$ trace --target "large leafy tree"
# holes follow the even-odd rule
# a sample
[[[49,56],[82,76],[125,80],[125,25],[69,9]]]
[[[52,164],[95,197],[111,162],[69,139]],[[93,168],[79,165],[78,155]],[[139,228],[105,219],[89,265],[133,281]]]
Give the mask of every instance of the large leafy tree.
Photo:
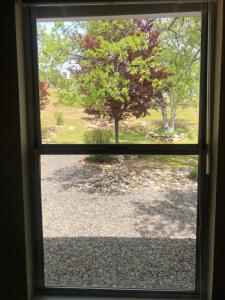
[[[159,103],[162,113],[165,131],[174,132],[175,128],[175,123],[178,106],[185,105],[193,105],[198,101],[199,91],[200,58],[201,30],[200,17],[197,16],[193,17],[187,17],[165,18],[155,20],[155,26],[161,31],[161,35],[159,37],[161,51],[158,54],[158,60],[165,64],[171,75],[167,81],[170,87],[167,93],[168,97],[164,97]],[[170,117],[167,116],[170,112]]]
[[[79,47],[77,54],[77,60],[78,66],[72,69],[79,83],[80,91],[84,96],[82,102],[86,112],[89,114],[106,117],[114,121],[115,129],[115,143],[119,143],[119,121],[133,116],[137,118],[144,117],[149,113],[149,109],[156,106],[158,102],[163,100],[163,92],[169,88],[164,84],[164,80],[170,75],[164,69],[161,64],[156,61],[155,56],[159,50],[158,45],[158,38],[161,33],[153,28],[153,20],[115,20],[111,21],[94,21],[86,23],[85,30],[74,37],[74,41]]]
[[[165,81],[169,74],[165,69],[160,61],[156,59],[159,51],[159,41],[160,31],[155,29],[151,19],[139,20],[125,20],[97,21],[64,23],[60,22],[55,23],[49,34],[41,24],[39,27],[39,52],[40,54],[39,65],[41,77],[46,80],[46,78],[60,87],[59,98],[59,102],[65,102],[65,96],[71,104],[78,99],[78,94],[82,95],[82,100],[78,100],[83,106],[88,114],[104,117],[114,121],[115,127],[115,143],[119,143],[119,121],[134,116],[138,118],[146,116],[151,108],[157,107],[159,103],[164,101],[163,93],[168,90],[168,85]],[[76,88],[67,88],[74,86]]]

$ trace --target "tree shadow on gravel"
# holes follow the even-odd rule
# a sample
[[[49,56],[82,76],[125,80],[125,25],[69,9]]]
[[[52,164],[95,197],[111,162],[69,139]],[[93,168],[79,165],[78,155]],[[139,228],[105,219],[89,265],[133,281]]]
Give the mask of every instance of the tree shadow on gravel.
[[[163,181],[167,182],[167,176],[169,176],[170,184],[176,183],[177,179],[182,179],[186,171],[181,169],[172,172],[171,169],[165,170],[167,169],[162,170],[154,166],[147,166],[143,161],[137,160],[132,161],[128,160],[123,161],[115,160],[114,163],[96,163],[86,161],[71,165],[71,166],[53,170],[51,176],[46,177],[42,177],[42,181],[45,181],[55,183],[58,190],[67,191],[72,188],[72,189],[86,192],[92,194],[93,192],[110,194],[112,193],[123,194],[128,191],[133,189],[133,188],[142,190],[145,187],[151,188],[151,186],[156,184],[160,187]]]
[[[101,171],[101,170],[100,166],[96,165],[97,166],[90,165],[86,165],[84,166],[79,164],[75,164],[71,167],[67,167],[56,170],[53,172],[51,177],[48,177],[41,180],[46,180],[50,182],[56,183],[60,183],[60,188],[66,191],[73,187],[74,187],[80,184],[84,184],[89,180],[100,175]]]
[[[141,174],[140,169],[129,166],[118,160],[111,158],[111,161],[99,162],[100,163],[90,161],[88,163],[87,159],[83,165],[82,163],[69,167],[61,168],[52,172],[52,175],[46,178],[42,179],[49,182],[57,183],[57,189],[66,191],[72,188],[76,190],[85,192],[90,193],[96,192],[102,194],[110,194],[114,193],[119,194],[123,193],[128,189],[128,185],[135,182],[130,172],[133,172],[135,175],[136,184],[140,184],[143,180],[143,178],[140,179]],[[95,159],[101,159],[98,157]]]
[[[166,238],[160,239],[99,237],[63,237],[61,238],[44,238],[45,285],[50,286],[87,287],[122,288],[138,288],[161,289],[186,290],[194,290],[195,284],[195,250],[196,244],[194,239],[170,239]]]
[[[159,199],[154,201],[142,202],[135,201],[132,203],[136,206],[135,213],[135,217],[137,220],[135,223],[136,231],[143,237],[158,235],[161,233],[164,236],[170,237],[177,233],[181,234],[187,231],[195,236],[196,232],[197,214],[197,190],[191,186],[185,187],[182,191],[174,189],[167,189],[164,191],[162,191],[162,196],[163,200]],[[155,218],[159,218],[160,221],[154,222]]]

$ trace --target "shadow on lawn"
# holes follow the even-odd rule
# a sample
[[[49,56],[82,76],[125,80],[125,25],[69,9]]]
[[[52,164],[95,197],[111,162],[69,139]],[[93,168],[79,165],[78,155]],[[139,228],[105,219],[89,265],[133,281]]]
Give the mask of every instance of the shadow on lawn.
[[[195,251],[196,243],[194,239],[171,239],[165,238],[161,239],[98,237],[64,237],[60,238],[44,238],[45,285],[50,286],[87,287],[122,288],[138,288],[161,289],[190,290],[194,290],[195,274]]]

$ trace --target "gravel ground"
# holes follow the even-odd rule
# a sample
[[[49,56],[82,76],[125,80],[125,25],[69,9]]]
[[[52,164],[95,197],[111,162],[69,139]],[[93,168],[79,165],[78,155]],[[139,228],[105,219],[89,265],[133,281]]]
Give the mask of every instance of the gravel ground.
[[[162,170],[155,166],[147,169],[136,166],[128,166],[122,161],[116,166],[105,165],[100,168],[84,162],[83,157],[73,155],[69,156],[43,156],[42,161],[42,200],[45,268],[45,281],[47,285],[61,286],[99,287],[166,289],[194,289],[195,267],[195,237],[197,186],[194,182],[186,178],[189,169],[176,170],[167,168]]]

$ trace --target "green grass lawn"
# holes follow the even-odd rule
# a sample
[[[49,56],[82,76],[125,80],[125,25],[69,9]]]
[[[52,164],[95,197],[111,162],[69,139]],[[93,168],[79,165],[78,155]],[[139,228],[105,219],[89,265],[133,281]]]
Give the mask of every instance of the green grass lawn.
[[[138,158],[144,160],[149,163],[153,163],[157,165],[157,163],[159,167],[163,167],[165,165],[172,168],[177,168],[190,167],[193,169],[197,169],[198,163],[198,156],[192,155],[138,155]]]
[[[84,143],[83,139],[84,133],[92,129],[96,128],[93,117],[84,113],[82,107],[65,107],[57,105],[54,105],[54,94],[51,90],[51,103],[45,109],[41,111],[41,116],[42,138],[44,143],[69,144],[80,144]],[[146,138],[146,132],[159,130],[162,125],[162,117],[160,111],[152,110],[149,115],[144,118],[137,119],[133,118],[120,123],[119,139],[121,143],[134,143],[143,144],[156,143]],[[198,129],[198,109],[192,106],[180,107],[177,110],[176,126],[177,132],[183,132],[186,138],[179,143],[197,143]],[[174,155],[170,156],[166,155],[140,155],[137,157],[148,163],[160,164],[162,166],[166,165],[170,167],[181,168],[187,166],[197,170],[197,156],[184,156]],[[55,112],[61,112],[63,116],[63,125],[58,126],[56,121]],[[105,129],[107,128],[113,131],[113,123],[101,127]],[[110,142],[114,143],[114,133]]]
[[[74,143],[76,144],[83,143],[83,136],[85,132],[94,128],[93,121],[93,117],[86,115],[81,108],[53,106],[51,106],[41,112],[41,125],[43,132],[43,138],[49,142],[54,143]],[[148,131],[157,131],[162,125],[161,112],[152,110],[149,116],[137,120],[133,118],[124,122],[120,122],[120,131],[119,133],[120,143],[141,143],[139,144],[156,143],[146,138],[146,133],[140,130],[135,130],[135,126],[141,126]],[[179,107],[177,113],[176,128],[178,132],[182,132],[185,134],[185,138],[179,143],[197,143],[198,130],[197,122],[198,124],[198,112],[196,108],[192,107],[187,107],[183,108]],[[56,126],[55,111],[62,112],[64,121],[62,126]],[[109,124],[107,127],[113,132],[113,124]],[[114,142],[114,138],[112,135],[112,143]]]
[[[45,109],[41,111],[41,119],[42,137],[44,142],[57,144],[62,143],[66,144],[73,143],[75,144],[84,143],[83,138],[85,132],[92,129],[96,128],[93,117],[84,113],[82,108],[78,106],[76,107],[68,107],[57,105],[53,89],[49,89],[50,97],[50,104]],[[128,120],[120,122],[119,139],[120,143],[137,143],[142,144],[157,143],[146,138],[146,132],[152,131],[159,132],[162,127],[162,116],[160,110],[150,110],[149,115],[143,118],[138,119],[132,118]],[[180,143],[197,143],[198,135],[198,108],[191,106],[187,106],[185,107],[178,107],[175,127],[177,133],[184,133],[185,137]],[[58,126],[56,121],[55,112],[61,112],[64,120],[62,125]],[[111,142],[114,143],[114,127],[112,123],[102,127],[104,129],[108,128],[113,132]]]

